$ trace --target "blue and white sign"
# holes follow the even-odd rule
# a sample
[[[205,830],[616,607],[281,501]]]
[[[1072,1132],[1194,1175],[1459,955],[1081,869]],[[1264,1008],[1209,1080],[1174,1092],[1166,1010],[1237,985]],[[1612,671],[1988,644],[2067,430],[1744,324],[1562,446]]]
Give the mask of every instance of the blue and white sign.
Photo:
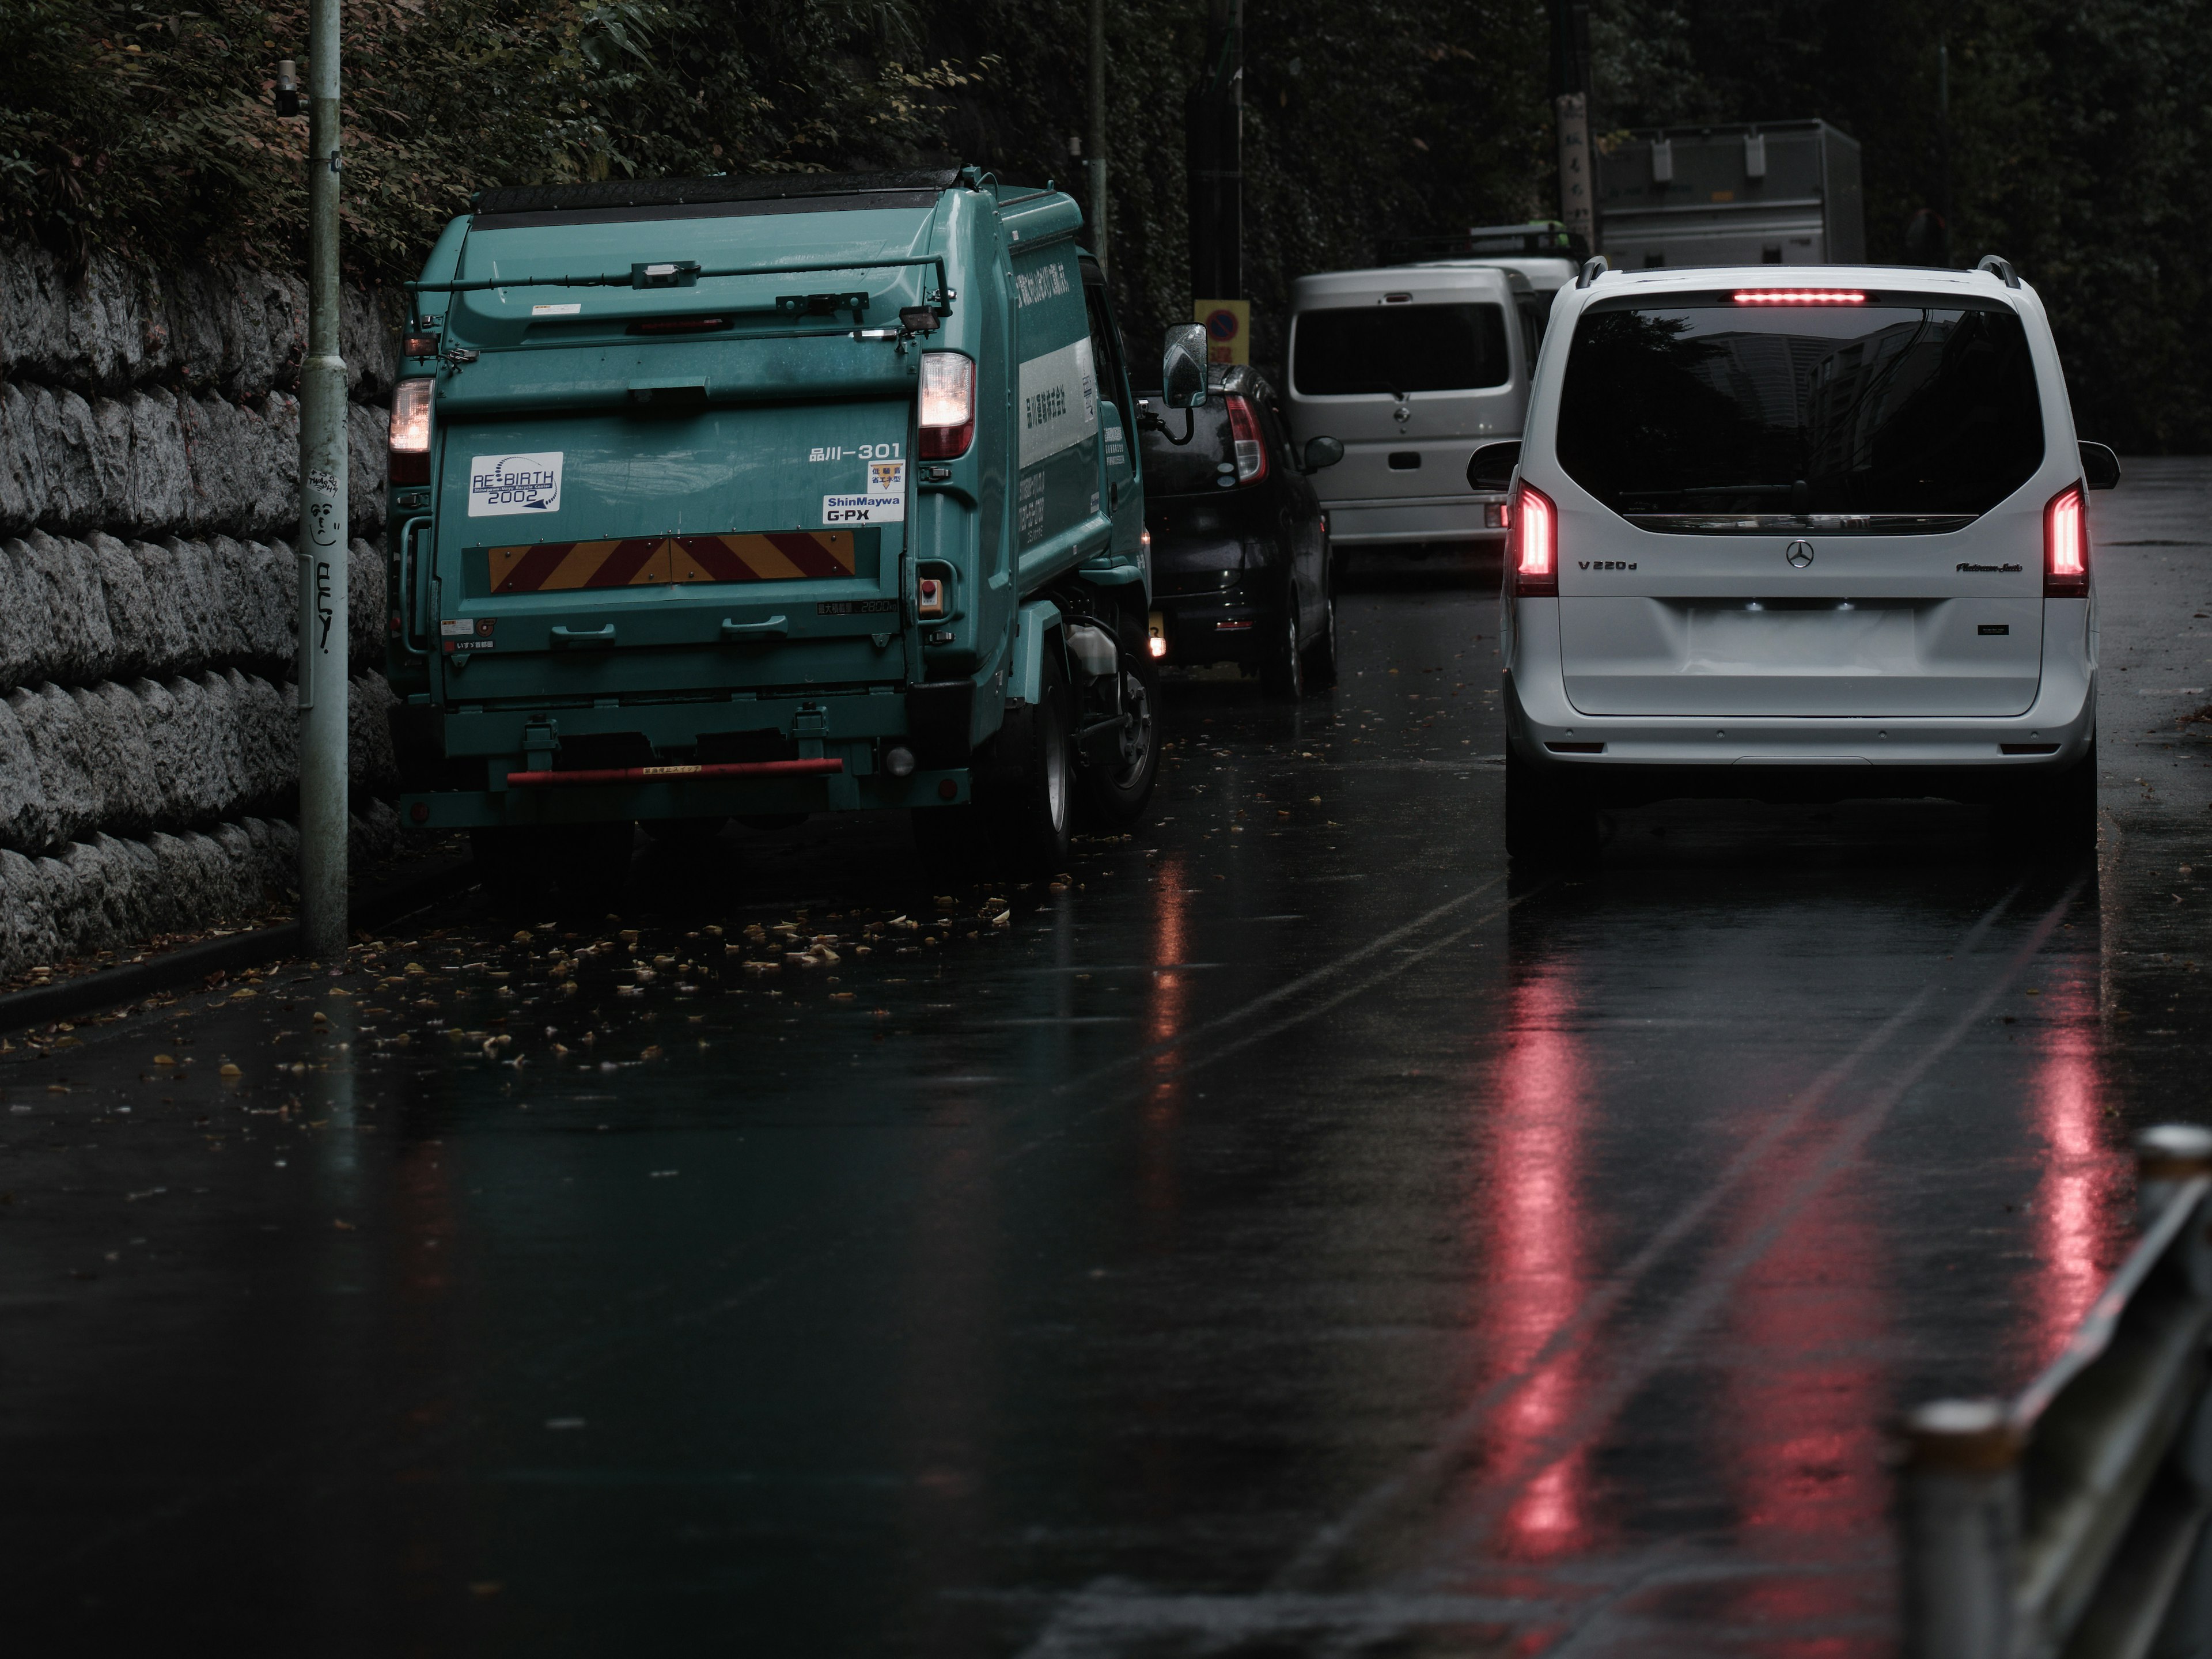
[[[556,513],[560,506],[563,452],[478,456],[471,460],[468,517]]]

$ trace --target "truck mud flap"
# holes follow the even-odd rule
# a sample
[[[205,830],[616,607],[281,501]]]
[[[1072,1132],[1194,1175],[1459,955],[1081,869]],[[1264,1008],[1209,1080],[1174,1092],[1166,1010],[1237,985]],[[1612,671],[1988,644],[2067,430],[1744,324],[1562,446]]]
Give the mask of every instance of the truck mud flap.
[[[927,769],[966,766],[969,759],[975,686],[968,680],[911,685],[904,693],[908,729],[920,764]]]

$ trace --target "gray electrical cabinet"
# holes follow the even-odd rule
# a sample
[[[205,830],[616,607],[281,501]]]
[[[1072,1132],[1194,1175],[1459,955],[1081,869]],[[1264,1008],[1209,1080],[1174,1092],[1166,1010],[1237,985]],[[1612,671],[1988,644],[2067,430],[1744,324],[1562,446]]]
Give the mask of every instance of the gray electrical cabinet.
[[[1598,241],[1612,268],[1621,270],[1708,265],[1859,264],[1866,258],[1860,144],[1825,121],[1815,120],[1632,131],[1598,146]]]

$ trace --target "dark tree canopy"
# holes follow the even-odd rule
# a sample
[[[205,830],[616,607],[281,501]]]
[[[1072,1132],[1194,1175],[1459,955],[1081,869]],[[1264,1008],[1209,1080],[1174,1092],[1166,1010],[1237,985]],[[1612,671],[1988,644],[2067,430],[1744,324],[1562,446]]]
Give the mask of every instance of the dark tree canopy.
[[[1936,41],[1948,42],[1954,260],[2002,251],[2044,294],[2058,329],[2084,432],[2138,450],[2212,443],[2212,307],[2203,283],[2209,186],[2199,156],[2212,122],[2211,0],[1596,0],[1593,28],[1596,127],[1826,115],[1865,145],[1869,241],[1877,259],[1903,259],[1912,213],[1943,204],[1936,94]],[[483,186],[614,176],[976,162],[1013,179],[1076,179],[1067,139],[1085,130],[1086,0],[346,0],[346,257],[362,276],[409,274],[442,222]],[[1375,260],[1385,240],[1547,213],[1553,189],[1545,8],[1532,0],[1247,0],[1246,249],[1258,351],[1271,356],[1291,277]],[[301,5],[210,0],[187,11],[112,0],[15,0],[0,10],[9,85],[0,114],[0,231],[39,239],[76,260],[102,246],[154,259],[208,256],[289,264],[299,259],[306,212],[297,161],[305,122],[276,118],[268,94],[275,60],[307,56]],[[1182,109],[1204,51],[1201,0],[1108,0],[1114,278],[1127,325],[1140,343],[1188,313]]]

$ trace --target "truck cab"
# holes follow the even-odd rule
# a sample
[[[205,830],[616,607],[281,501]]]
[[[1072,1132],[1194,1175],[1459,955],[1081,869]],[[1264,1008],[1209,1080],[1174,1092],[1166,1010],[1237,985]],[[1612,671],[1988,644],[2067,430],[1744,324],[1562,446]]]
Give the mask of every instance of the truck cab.
[[[1060,860],[1075,808],[1122,826],[1143,812],[1157,765],[1157,678],[1143,649],[1150,592],[1138,454],[1122,347],[1097,264],[1075,244],[1080,210],[1064,192],[1009,188],[975,170],[878,176],[775,175],[517,187],[485,191],[442,234],[411,296],[392,431],[389,655],[407,822],[470,830],[500,868],[624,861],[635,823],[664,836],[812,811],[908,808],[925,851],[946,862],[981,847],[1000,865],[1040,870]]]

